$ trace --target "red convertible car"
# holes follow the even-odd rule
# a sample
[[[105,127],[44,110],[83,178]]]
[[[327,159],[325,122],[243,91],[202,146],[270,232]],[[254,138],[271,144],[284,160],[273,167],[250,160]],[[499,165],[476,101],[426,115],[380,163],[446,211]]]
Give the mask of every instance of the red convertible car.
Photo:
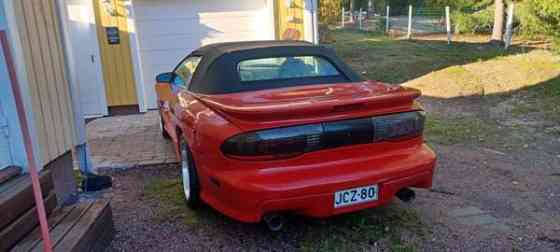
[[[383,205],[391,201],[395,196],[407,202],[415,197],[410,187],[431,188],[436,158],[433,151],[424,143],[423,134],[425,117],[422,107],[414,100],[421,95],[418,90],[363,79],[338,58],[331,49],[302,42],[274,41],[256,41],[214,44],[200,48],[183,59],[172,72],[158,75],[156,87],[164,137],[170,138],[176,146],[176,153],[181,162],[183,187],[187,204],[192,207],[203,201],[224,214],[240,221],[249,222],[265,221],[271,229],[280,229],[282,213],[293,213],[316,217],[325,217]]]

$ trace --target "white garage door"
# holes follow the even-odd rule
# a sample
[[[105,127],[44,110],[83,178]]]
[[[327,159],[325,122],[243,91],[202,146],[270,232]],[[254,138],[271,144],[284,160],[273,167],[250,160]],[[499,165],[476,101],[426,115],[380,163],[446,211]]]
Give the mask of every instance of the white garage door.
[[[203,45],[220,42],[258,40],[274,39],[273,0],[268,0],[170,0],[134,0],[133,4],[135,20],[139,44],[142,77],[144,82],[143,86],[147,101],[148,108],[156,108],[155,92],[153,88],[155,77],[158,73],[171,71],[176,64],[187,54]]]

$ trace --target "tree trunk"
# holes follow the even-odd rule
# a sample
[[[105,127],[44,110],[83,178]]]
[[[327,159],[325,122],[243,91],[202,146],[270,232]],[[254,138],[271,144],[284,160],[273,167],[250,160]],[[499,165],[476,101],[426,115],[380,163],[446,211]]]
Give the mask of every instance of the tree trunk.
[[[495,0],[495,13],[493,31],[491,39],[492,44],[493,43],[502,43],[503,39],[504,17],[504,0]]]
[[[354,10],[354,0],[350,0],[350,12],[353,12]]]

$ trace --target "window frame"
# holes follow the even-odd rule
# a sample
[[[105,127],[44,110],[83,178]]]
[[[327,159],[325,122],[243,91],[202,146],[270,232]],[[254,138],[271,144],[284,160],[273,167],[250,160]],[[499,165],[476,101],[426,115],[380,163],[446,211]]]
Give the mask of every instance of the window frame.
[[[188,90],[191,85],[195,75],[198,70],[199,67],[204,58],[202,55],[190,55],[186,57],[178,64],[177,64],[173,71],[174,76],[171,82],[172,85],[180,88]],[[191,76],[189,83],[184,83],[186,84],[182,85],[175,84],[175,79],[179,77],[181,75],[177,74],[177,70],[181,67],[188,61],[193,58],[199,58],[198,62]]]

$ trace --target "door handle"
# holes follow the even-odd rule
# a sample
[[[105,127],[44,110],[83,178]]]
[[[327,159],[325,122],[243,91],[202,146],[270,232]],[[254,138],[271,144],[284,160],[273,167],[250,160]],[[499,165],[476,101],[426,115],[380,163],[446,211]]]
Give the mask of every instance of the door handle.
[[[95,57],[92,53],[92,55],[90,55],[91,61],[93,63],[95,63]]]

